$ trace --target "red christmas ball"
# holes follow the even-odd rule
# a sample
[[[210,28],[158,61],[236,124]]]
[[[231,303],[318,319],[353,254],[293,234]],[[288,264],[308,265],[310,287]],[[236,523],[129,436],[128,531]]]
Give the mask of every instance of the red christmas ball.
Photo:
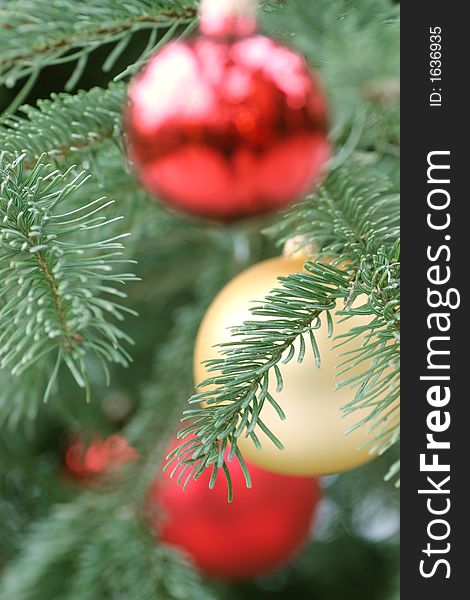
[[[65,463],[69,474],[73,478],[79,481],[92,483],[109,476],[116,472],[117,469],[130,462],[134,462],[138,457],[136,450],[130,445],[124,437],[117,435],[113,435],[104,440],[98,437],[94,439],[88,447],[83,440],[78,440],[68,447],[65,456]]]
[[[308,539],[319,495],[318,479],[274,474],[249,465],[253,487],[247,488],[239,462],[235,459],[228,464],[234,488],[233,502],[228,504],[226,483],[223,475],[219,475],[214,489],[209,489],[210,470],[206,470],[198,480],[191,480],[185,489],[165,471],[154,483],[150,495],[153,511],[152,522],[160,540],[187,552],[201,571],[207,574],[231,580],[245,580],[261,575],[281,566],[291,559]]]
[[[144,187],[151,193],[183,211],[223,222],[227,222],[279,209],[308,192],[321,174],[329,154],[326,101],[317,79],[299,54],[271,39],[257,34],[242,36],[199,36],[188,41],[173,41],[157,53],[130,87],[126,122],[129,156]]]

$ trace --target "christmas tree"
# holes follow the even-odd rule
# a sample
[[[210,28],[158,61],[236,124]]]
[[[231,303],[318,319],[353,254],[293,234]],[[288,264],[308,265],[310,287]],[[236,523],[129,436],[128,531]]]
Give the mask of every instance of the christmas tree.
[[[209,198],[218,173],[208,158],[202,171],[186,153],[172,179],[191,199],[191,208],[161,191],[168,182],[155,166],[167,147],[197,137],[197,148],[210,152],[220,143],[212,122],[180,131],[144,137],[134,129],[161,108],[178,71],[168,59],[149,89],[143,72],[168,47],[196,53],[198,66],[224,48],[235,62],[248,58],[233,45],[253,38],[254,0],[204,1],[202,20],[221,11],[224,31],[197,31],[200,13],[196,0],[0,0],[0,598],[5,600],[190,599],[309,598],[323,600],[398,600],[399,282],[399,4],[390,0],[260,1],[257,27],[264,37],[253,52],[269,51],[253,68],[254,99],[281,112],[274,137],[286,140],[281,162],[270,162],[272,131],[256,139],[255,164],[231,181],[224,198],[216,193],[210,209],[193,204]],[[291,102],[280,108],[279,90],[287,90],[289,71],[275,64],[298,64],[304,84],[308,79],[309,109]],[[235,162],[234,144],[259,132],[264,112],[254,119],[244,103],[236,135],[223,136],[223,160]],[[318,169],[308,159],[309,193],[291,183],[311,147],[290,144],[299,127],[317,153]],[[174,105],[178,118],[203,97],[204,85],[196,78]],[[246,191],[260,165],[271,164],[243,209],[226,207]],[[318,392],[328,371],[339,389]],[[293,418],[297,395],[305,395],[306,407]],[[150,111],[137,103],[136,76]],[[304,56],[315,74],[307,75],[299,55]],[[215,324],[229,316],[232,330]],[[319,411],[315,396],[330,401]],[[269,277],[262,281],[264,265],[270,265]],[[323,118],[323,92],[329,114]],[[343,398],[335,414],[334,398]],[[329,428],[333,418],[338,440]]]

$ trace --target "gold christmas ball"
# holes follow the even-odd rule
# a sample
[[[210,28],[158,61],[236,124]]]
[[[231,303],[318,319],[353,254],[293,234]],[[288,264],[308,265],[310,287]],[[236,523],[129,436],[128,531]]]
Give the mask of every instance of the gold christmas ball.
[[[311,476],[319,476],[348,470],[372,460],[374,456],[365,445],[373,438],[373,433],[369,433],[366,427],[361,427],[346,435],[345,432],[368,414],[368,410],[361,409],[345,416],[340,408],[353,400],[355,391],[347,386],[334,390],[338,383],[337,366],[342,360],[338,354],[360,347],[361,337],[357,338],[340,348],[333,348],[338,343],[333,339],[328,339],[326,319],[322,318],[322,326],[314,332],[321,358],[321,368],[317,371],[309,338],[305,339],[306,353],[302,363],[298,363],[295,356],[287,365],[279,364],[283,380],[283,390],[276,393],[276,376],[271,376],[269,391],[284,411],[287,419],[281,420],[271,404],[266,401],[261,412],[261,419],[283,444],[284,450],[278,449],[268,437],[257,427],[255,432],[262,446],[261,451],[243,434],[238,438],[239,448],[246,459],[265,469],[284,474]],[[232,337],[229,327],[241,325],[246,320],[264,319],[259,316],[253,316],[250,311],[254,300],[263,300],[271,290],[280,286],[277,277],[303,271],[304,257],[278,257],[257,264],[234,278],[217,296],[208,310],[201,324],[196,340],[194,358],[194,372],[196,385],[207,379],[209,375],[203,362],[220,356],[215,345],[240,339]],[[370,317],[355,316],[343,323],[337,315],[332,314],[334,325],[334,338],[348,331],[353,327],[370,323]],[[345,377],[352,377],[364,371],[367,365],[362,364],[349,371]]]

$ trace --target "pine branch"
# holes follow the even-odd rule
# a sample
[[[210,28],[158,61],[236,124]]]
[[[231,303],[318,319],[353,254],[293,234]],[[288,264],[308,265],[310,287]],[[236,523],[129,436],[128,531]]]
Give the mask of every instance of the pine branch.
[[[355,292],[367,295],[368,299],[364,305],[353,308],[349,307],[339,313],[349,317],[353,315],[370,315],[374,317],[367,326],[352,328],[346,335],[338,339],[341,346],[351,339],[359,337],[365,341],[361,347],[347,353],[343,361],[338,366],[338,377],[346,376],[349,369],[364,363],[369,366],[354,378],[348,378],[338,385],[357,389],[354,399],[342,409],[344,413],[350,413],[362,408],[367,408],[369,412],[368,416],[357,422],[351,430],[364,427],[376,434],[371,450],[380,454],[384,452],[399,440],[400,357],[400,245],[398,240],[388,252],[383,246],[376,251],[363,254],[354,285]]]
[[[205,468],[212,467],[214,473],[223,467],[229,485],[229,498],[231,498],[231,484],[223,455],[229,443],[231,448],[227,461],[237,457],[246,475],[247,485],[249,481],[247,466],[237,446],[237,438],[241,435],[249,436],[257,448],[261,446],[255,430],[258,426],[278,448],[282,449],[282,440],[278,440],[263,422],[260,414],[265,403],[271,403],[281,419],[285,418],[282,409],[268,390],[270,378],[276,376],[281,383],[280,363],[294,360],[294,343],[301,336],[311,340],[314,356],[318,360],[318,350],[314,338],[314,329],[322,312],[334,309],[337,299],[348,297],[349,281],[347,274],[331,265],[309,262],[305,267],[308,273],[300,273],[279,279],[283,286],[276,289],[256,308],[252,309],[253,315],[261,315],[268,318],[261,321],[248,321],[234,330],[234,335],[240,336],[240,341],[221,345],[219,351],[223,358],[207,361],[207,370],[214,375],[205,380],[200,387],[212,386],[210,390],[197,393],[189,402],[196,405],[205,402],[206,406],[185,411],[183,418],[191,423],[179,432],[179,437],[194,436],[177,448],[169,457],[167,468],[174,462],[184,465],[185,472],[191,472],[196,479]],[[300,354],[296,360],[303,360]]]
[[[287,240],[297,236],[302,237],[307,245],[312,244],[323,252],[321,256],[340,255],[349,260],[359,260],[368,247],[370,251],[378,249],[383,245],[389,249],[399,238],[399,195],[394,191],[388,178],[370,167],[367,171],[353,163],[348,166],[332,171],[317,193],[309,195],[302,201],[292,206],[280,221],[266,231],[282,247]]]
[[[126,503],[126,499],[118,494],[101,494],[80,495],[74,502],[56,506],[50,516],[34,523],[30,533],[25,537],[21,552],[4,574],[0,588],[0,597],[18,600],[49,600],[53,599],[74,600],[96,600],[100,598],[134,598],[138,589],[138,597],[142,600],[179,600],[186,598],[193,600],[214,600],[212,595],[204,587],[196,573],[188,569],[183,559],[171,550],[156,544],[141,522],[140,509]]]
[[[346,305],[342,313],[347,318],[356,314],[371,316],[368,326],[352,328],[347,338],[362,336],[366,340],[360,349],[345,357],[341,372],[342,378],[358,359],[370,365],[364,372],[353,380],[345,378],[339,385],[358,386],[355,398],[343,410],[349,412],[368,405],[371,409],[370,416],[357,424],[376,433],[374,450],[383,452],[398,439],[397,413],[399,340],[399,247],[394,226],[386,228],[384,223],[395,220],[396,203],[390,208],[391,197],[386,186],[377,191],[377,181],[362,183],[348,173],[335,174],[318,194],[309,199],[303,209],[301,224],[309,223],[313,239],[322,243],[325,253],[334,250],[340,269],[328,263],[308,261],[305,266],[307,273],[294,274],[279,280],[282,286],[276,289],[252,311],[253,315],[263,316],[263,321],[248,321],[232,331],[238,340],[219,346],[220,358],[208,361],[207,368],[211,376],[201,384],[202,391],[191,398],[192,405],[204,402],[205,406],[186,411],[184,419],[191,421],[179,434],[181,438],[192,436],[170,455],[169,466],[176,462],[196,478],[205,468],[212,467],[215,479],[218,470],[222,468],[228,480],[230,493],[230,480],[224,459],[224,451],[230,443],[229,461],[236,455],[249,480],[246,465],[236,443],[240,435],[250,436],[256,447],[261,446],[255,432],[258,427],[281,449],[283,440],[277,440],[262,420],[262,408],[266,402],[271,403],[282,419],[285,413],[268,390],[270,378],[275,377],[282,386],[282,375],[278,365],[294,359],[294,343],[302,336],[307,344],[310,339],[315,360],[320,360],[314,334],[319,318],[328,318],[328,312],[338,306],[338,300],[342,299]],[[368,302],[353,308],[355,298],[366,293]],[[322,214],[322,219],[310,221],[312,211]],[[304,354],[301,350],[297,360],[304,360]]]
[[[343,384],[358,388],[355,399],[343,410],[347,413],[365,407],[371,408],[369,417],[358,422],[356,427],[367,427],[376,431],[374,451],[382,453],[399,439],[397,420],[399,394],[400,324],[400,256],[399,233],[399,196],[390,189],[390,182],[383,175],[375,175],[372,168],[366,177],[358,167],[353,166],[331,174],[318,193],[308,197],[298,206],[289,210],[284,219],[270,230],[280,244],[297,235],[322,250],[320,256],[338,255],[357,266],[357,274],[353,286],[353,293],[362,293],[368,296],[368,302],[366,306],[353,309],[348,307],[345,315],[364,314],[374,318],[367,327],[353,329],[347,338],[362,337],[368,341],[345,360],[339,373],[346,373],[349,367],[377,356],[381,356],[355,380],[346,379]],[[382,430],[382,415],[388,415],[387,424]]]
[[[110,140],[119,141],[121,134],[121,117],[125,94],[125,84],[111,84],[107,89],[95,88],[88,91],[81,91],[74,95],[65,93],[53,94],[50,100],[38,100],[37,108],[26,105],[20,109],[20,114],[6,117],[0,128],[0,145],[5,157],[12,160],[22,153],[28,154],[23,163],[25,167],[33,166],[38,158],[45,154],[55,161],[71,160],[76,154],[85,150],[92,150]]]
[[[23,536],[20,553],[5,569],[0,587],[0,595],[18,600],[56,600],[95,600],[99,598],[134,598],[137,589],[142,600],[215,600],[193,570],[188,569],[181,555],[160,544],[142,521],[144,506],[150,484],[158,474],[168,437],[172,434],[182,402],[182,380],[191,388],[192,348],[187,339],[193,339],[201,317],[211,298],[227,277],[226,269],[230,254],[230,244],[226,245],[224,260],[210,265],[202,274],[196,269],[193,274],[194,298],[176,311],[170,338],[159,348],[154,360],[153,383],[145,386],[143,405],[125,431],[125,435],[138,449],[142,459],[132,467],[123,479],[115,482],[119,486],[116,494],[100,489],[95,495],[82,494],[67,505],[57,505],[49,516],[33,523],[32,529]],[[199,229],[199,235],[205,238],[204,256],[213,255],[214,248]],[[188,282],[180,279],[182,289],[187,290]],[[27,576],[21,575],[27,567]],[[201,257],[202,264],[208,262]]]
[[[40,161],[28,174],[22,167],[23,156],[13,163],[1,165],[0,212],[2,223],[0,231],[0,274],[4,285],[0,291],[0,368],[18,377],[47,357],[54,356],[54,367],[49,374],[44,399],[48,398],[54,386],[61,364],[65,363],[79,385],[90,395],[86,361],[90,356],[98,359],[107,375],[107,362],[127,365],[130,358],[122,343],[132,341],[112,320],[122,321],[126,313],[135,313],[115,300],[125,298],[125,294],[116,287],[136,279],[132,274],[114,271],[129,263],[122,255],[124,234],[92,239],[96,232],[120,219],[106,219],[106,208],[113,203],[101,198],[82,206],[69,208],[74,196],[86,179],[84,172],[75,173],[73,167],[63,174]]]
[[[150,32],[147,46],[143,52],[142,60],[155,50],[165,39],[158,39],[161,32],[173,35],[180,26],[190,27],[195,23],[196,5],[195,1],[165,0],[130,0],[124,3],[117,0],[103,0],[92,2],[77,1],[72,3],[62,0],[19,0],[0,11],[0,83],[12,88],[19,80],[27,78],[23,88],[13,105],[7,110],[12,113],[34,84],[42,69],[48,66],[72,62],[76,63],[65,88],[72,89],[78,81],[92,52],[104,44],[115,43],[102,68],[109,71],[124,52],[137,31],[146,30]]]
[[[47,387],[47,374],[51,369],[50,361],[45,360],[40,367],[32,367],[22,375],[21,379],[13,377],[8,371],[0,371],[0,428],[7,427],[15,430],[24,419],[24,423],[31,423],[36,419],[43,395],[42,391]]]

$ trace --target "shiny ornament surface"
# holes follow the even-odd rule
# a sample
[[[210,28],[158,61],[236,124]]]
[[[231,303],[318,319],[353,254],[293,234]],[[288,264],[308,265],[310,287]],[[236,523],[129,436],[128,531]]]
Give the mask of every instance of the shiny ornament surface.
[[[231,580],[246,580],[276,569],[289,561],[308,539],[319,495],[319,485],[317,479],[277,475],[249,465],[253,486],[248,490],[238,460],[227,462],[232,479],[234,494],[233,502],[228,504],[226,481],[221,471],[213,490],[209,489],[211,469],[206,470],[197,481],[191,480],[185,489],[165,471],[155,482],[150,493],[152,514],[151,519],[159,539],[188,553],[198,568],[206,574]],[[180,444],[179,440],[174,442],[168,451]]]
[[[200,11],[199,27],[201,32],[207,35],[216,36],[228,36],[239,37],[254,34],[257,28],[257,0],[200,0]]]
[[[340,408],[353,399],[355,391],[347,387],[333,390],[341,379],[336,377],[336,367],[341,360],[337,355],[361,346],[361,339],[357,338],[344,346],[334,349],[337,342],[327,338],[327,326],[324,318],[321,327],[314,332],[321,358],[321,369],[317,371],[309,338],[305,337],[306,353],[303,362],[299,364],[295,358],[286,365],[279,363],[284,385],[282,392],[276,392],[276,377],[271,378],[269,390],[285,412],[286,420],[282,421],[270,403],[266,402],[261,413],[262,420],[284,445],[284,450],[279,450],[259,428],[255,430],[263,449],[257,450],[252,441],[242,435],[238,438],[240,450],[247,459],[261,467],[280,473],[319,476],[348,470],[374,459],[367,448],[358,449],[374,437],[363,427],[345,435],[345,431],[368,414],[367,410],[359,410],[345,417]],[[219,357],[215,344],[233,341],[228,327],[240,325],[246,320],[263,319],[250,314],[249,308],[254,306],[252,300],[263,300],[273,288],[278,287],[277,277],[303,271],[304,257],[292,259],[281,257],[259,263],[236,277],[217,296],[208,310],[200,327],[195,345],[194,362],[195,383],[199,384],[208,377],[203,361]],[[353,327],[367,324],[371,318],[356,316],[343,323],[339,322],[340,318],[333,313],[334,337],[345,333]],[[348,372],[348,378],[363,372],[367,365],[361,364]]]
[[[130,445],[125,438],[119,435],[113,435],[103,440],[97,436],[88,446],[83,440],[78,440],[68,447],[65,456],[65,462],[69,475],[78,481],[89,482],[98,481],[103,478],[109,477],[125,464],[136,461],[138,457],[136,450]]]
[[[315,75],[310,72],[303,58],[288,48],[260,34],[237,37],[201,35],[190,40],[172,42],[157,53],[129,88],[129,103],[125,117],[129,157],[143,186],[151,193],[176,208],[186,212],[224,222],[273,211],[284,206],[308,192],[321,175],[328,157],[326,102]]]

